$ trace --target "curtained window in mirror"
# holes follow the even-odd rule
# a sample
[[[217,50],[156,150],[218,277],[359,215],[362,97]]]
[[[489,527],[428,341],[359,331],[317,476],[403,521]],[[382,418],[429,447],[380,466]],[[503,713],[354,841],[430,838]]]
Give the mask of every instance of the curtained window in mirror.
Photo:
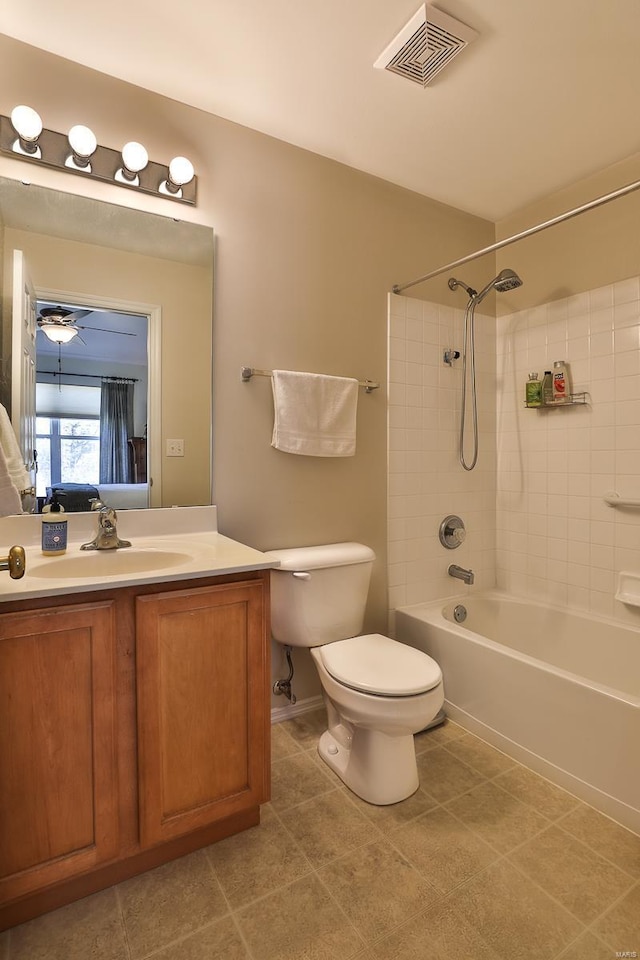
[[[133,399],[134,387],[132,382],[112,379],[103,381],[101,388],[100,421],[100,483],[132,483],[128,440],[134,433]]]

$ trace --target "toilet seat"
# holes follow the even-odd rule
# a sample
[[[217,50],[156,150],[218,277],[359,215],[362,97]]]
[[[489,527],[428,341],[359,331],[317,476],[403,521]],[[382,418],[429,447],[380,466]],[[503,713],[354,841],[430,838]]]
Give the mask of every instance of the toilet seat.
[[[388,637],[378,634],[371,634],[333,642],[316,649],[327,672],[338,682],[353,689],[364,693],[392,697],[404,697],[422,694],[436,687],[442,680],[441,670],[437,663],[424,653]]]

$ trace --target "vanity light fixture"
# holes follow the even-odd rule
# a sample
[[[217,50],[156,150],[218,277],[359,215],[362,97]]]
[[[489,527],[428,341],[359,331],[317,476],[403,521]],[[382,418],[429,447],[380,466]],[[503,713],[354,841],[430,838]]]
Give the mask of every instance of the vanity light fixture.
[[[69,131],[68,136],[68,140],[72,153],[65,159],[65,166],[71,169],[91,174],[92,170],[90,160],[97,148],[97,140],[95,135],[91,129],[82,125],[74,125]]]
[[[49,340],[58,344],[65,344],[70,342],[78,333],[78,329],[73,326],[67,325],[63,325],[59,323],[45,321],[41,323],[39,327]]]
[[[41,149],[37,142],[43,129],[42,121],[38,113],[33,109],[25,105],[19,105],[12,110],[10,121],[13,129],[18,136],[12,145],[12,150],[17,153],[25,155],[33,159],[41,159]]]
[[[49,167],[132,189],[195,206],[197,184],[193,164],[186,157],[176,157],[167,165],[149,161],[148,153],[142,144],[130,140],[120,151],[98,145],[96,136],[91,129],[83,125],[73,125],[66,135],[44,128],[40,117],[34,109],[25,105],[14,107],[10,117],[0,116],[0,152],[21,160],[36,162]]]
[[[149,160],[147,151],[143,145],[135,141],[130,141],[123,146],[122,153],[122,166],[115,172],[115,180],[119,182],[131,185],[139,186],[140,182],[139,173],[147,167]]]

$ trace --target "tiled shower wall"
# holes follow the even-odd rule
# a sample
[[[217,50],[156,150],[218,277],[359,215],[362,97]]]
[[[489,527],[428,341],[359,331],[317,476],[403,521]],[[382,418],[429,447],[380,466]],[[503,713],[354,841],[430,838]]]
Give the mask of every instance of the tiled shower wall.
[[[640,508],[610,508],[602,500],[604,492],[615,490],[623,497],[640,498],[640,280],[636,277],[499,319],[497,323],[498,432],[497,521],[497,586],[509,592],[638,623],[640,608],[627,606],[614,599],[619,571],[640,572]],[[563,409],[534,410],[523,407],[524,387],[528,372],[551,370],[554,359],[569,361],[574,391],[589,391],[589,404]]]
[[[390,294],[389,307],[389,476],[388,527],[389,583],[391,616],[390,629],[393,633],[393,611],[396,607],[452,595],[468,588],[446,574],[450,562],[473,568],[478,587],[495,585],[496,444],[495,439],[496,354],[495,319],[476,314],[476,346],[480,453],[476,469],[467,473],[457,461],[462,369],[461,358],[449,366],[443,362],[444,349],[462,349],[465,296],[451,296],[460,306],[445,306]],[[438,532],[442,519],[449,514],[461,515],[467,530],[467,541],[455,550],[447,550],[439,543]]]
[[[449,367],[441,359],[445,348],[461,349],[464,309],[391,295],[389,307],[389,588],[392,632],[395,607],[453,595],[468,588],[445,573],[450,562],[474,569],[477,588],[496,586],[515,594],[638,624],[640,609],[614,600],[620,571],[640,572],[640,509],[607,507],[602,494],[615,490],[622,496],[640,499],[640,279],[636,277],[497,319],[493,319],[477,315],[476,326],[480,436],[480,459],[474,472],[464,472],[457,458],[462,369],[461,359]],[[524,386],[529,372],[550,370],[555,359],[569,362],[574,392],[587,391],[588,404],[539,411],[524,408]],[[445,550],[438,541],[439,522],[449,513],[459,514],[467,525],[467,541],[455,551]]]

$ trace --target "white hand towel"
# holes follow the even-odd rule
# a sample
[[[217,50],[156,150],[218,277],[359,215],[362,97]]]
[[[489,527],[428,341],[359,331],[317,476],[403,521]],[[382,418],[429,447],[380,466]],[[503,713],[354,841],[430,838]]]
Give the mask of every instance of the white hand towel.
[[[355,455],[358,381],[354,379],[291,371],[274,370],[272,380],[275,412],[272,446],[284,452],[309,456],[330,457],[345,457]]]
[[[9,473],[6,458],[0,445],[0,516],[9,516],[23,513],[21,499],[18,490],[12,481]]]
[[[8,413],[4,406],[0,403],[0,445],[4,454],[7,469],[12,482],[19,491],[29,488],[31,484],[24,463],[24,459],[14,432]]]

